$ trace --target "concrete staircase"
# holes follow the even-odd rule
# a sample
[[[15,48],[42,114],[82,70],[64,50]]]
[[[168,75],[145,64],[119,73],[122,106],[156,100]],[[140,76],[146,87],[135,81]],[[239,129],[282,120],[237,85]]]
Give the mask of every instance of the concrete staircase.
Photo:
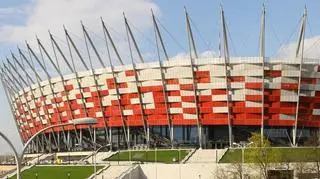
[[[194,154],[185,162],[188,163],[215,163],[220,160],[220,159],[224,154],[226,151],[226,149],[197,149]]]
[[[99,173],[96,177],[98,179],[102,178],[105,179],[115,179],[122,175],[125,172],[129,170],[132,166],[133,165],[110,165],[107,169]]]
[[[99,152],[97,153],[96,153],[92,155],[91,154],[88,158],[84,159],[89,163],[92,164],[94,162],[94,158],[96,159],[96,163],[106,163],[108,162],[103,160],[107,158],[108,158],[115,154],[117,152]]]

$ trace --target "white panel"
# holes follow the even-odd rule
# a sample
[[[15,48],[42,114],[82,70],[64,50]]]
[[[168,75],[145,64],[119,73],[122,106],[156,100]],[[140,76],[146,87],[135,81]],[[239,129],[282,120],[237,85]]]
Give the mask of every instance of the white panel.
[[[193,84],[193,79],[189,79],[181,78],[183,79],[179,79],[179,84]]]
[[[169,108],[169,113],[172,114],[179,114],[183,113],[183,109],[181,108]]]
[[[180,95],[183,96],[194,96],[194,91],[180,90]]]
[[[226,106],[224,107],[215,107],[211,108],[213,109],[213,113],[227,113],[228,112],[228,108]]]
[[[245,89],[245,94],[252,95],[262,95],[262,91],[261,90],[249,89]]]
[[[208,90],[201,90],[197,91],[197,95],[211,95],[212,93],[211,89],[206,89]]]
[[[141,81],[141,86],[162,86],[162,81],[143,81],[142,83]]]
[[[65,111],[64,111],[60,114],[63,116],[67,116],[67,112]],[[75,110],[74,113],[77,114],[77,111],[76,113],[77,110]],[[80,112],[79,113],[80,115]]]
[[[280,101],[283,102],[297,102],[298,98],[297,96],[286,96],[282,95],[280,98]]]
[[[131,98],[130,101],[131,104],[140,104],[139,99],[140,98]]]
[[[146,92],[148,93],[143,93],[142,96],[142,102],[145,103],[154,103],[153,94],[152,92]]]
[[[197,85],[197,89],[212,89],[215,85],[212,83],[198,83]]]
[[[258,77],[246,76],[245,79],[246,82],[262,82],[262,78],[260,77]]]
[[[262,107],[262,103],[260,102],[246,101],[245,103],[246,107]]]
[[[166,87],[167,91],[180,90],[180,86],[176,84],[169,84],[171,85],[166,85]]]
[[[213,95],[212,97],[212,101],[227,101],[227,95]]]
[[[165,78],[165,79],[178,78],[192,78],[193,76],[193,72],[191,68],[189,67],[169,67],[171,68],[167,68],[165,74],[164,72]]]
[[[132,115],[133,115],[133,110],[127,109],[128,110],[123,110],[123,114],[127,116]]]
[[[221,83],[217,83],[211,88],[214,89],[226,89],[226,87],[227,87],[225,82]]]
[[[295,115],[294,115],[280,114],[280,118],[279,116],[280,120],[295,120]]]
[[[189,108],[196,107],[196,103],[188,102],[182,102],[182,108]]]
[[[181,96],[168,96],[168,102],[181,102]]]
[[[232,89],[238,89],[245,88],[245,83],[243,82],[232,82],[230,86],[231,86]]]
[[[281,76],[294,77],[299,77],[300,71],[298,70],[282,70],[281,72]]]
[[[187,120],[188,119],[197,119],[197,115],[195,114],[183,114],[183,118]]]
[[[103,113],[100,111],[98,112],[96,112],[96,117],[103,117]]]
[[[144,70],[139,70],[138,75],[138,80],[141,81],[148,80],[159,79],[163,78],[161,77],[161,73],[160,69],[142,69]]]
[[[313,109],[312,115],[320,115],[320,109]]]
[[[93,108],[94,107],[94,103],[92,102],[87,102],[89,103],[85,103],[86,108]]]
[[[155,104],[154,103],[150,103],[148,104],[144,104],[146,110],[147,109],[155,109]]]
[[[236,95],[231,95],[231,101],[245,101],[245,95],[243,94],[234,94]]]

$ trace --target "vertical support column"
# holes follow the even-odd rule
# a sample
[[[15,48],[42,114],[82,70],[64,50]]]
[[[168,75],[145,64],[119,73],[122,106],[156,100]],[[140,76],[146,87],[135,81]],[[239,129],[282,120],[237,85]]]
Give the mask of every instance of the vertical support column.
[[[93,128],[93,140],[95,147],[96,145],[96,137],[97,139],[96,132],[96,128]]]
[[[79,142],[82,147],[83,144],[83,130],[81,129],[79,129]]]
[[[122,59],[121,58],[113,41],[110,34],[105,25],[101,17],[102,29],[103,27],[104,36],[106,44],[107,52],[109,61],[111,68],[113,81],[115,85],[117,97],[118,105],[120,113],[120,115],[122,122],[122,126],[125,137],[126,135],[126,130],[127,126],[126,121],[123,116],[123,112],[122,107],[120,101],[120,94],[118,88],[117,81],[114,72],[113,64],[112,62],[110,53],[107,39],[109,39],[110,42],[117,57],[121,65],[123,65]],[[111,142],[110,142],[112,145],[112,138],[110,137],[111,138]],[[128,147],[128,141],[126,141],[127,145]],[[112,130],[110,130],[111,132],[112,134]]]
[[[130,132],[130,128],[128,126],[127,129],[127,140],[129,144],[130,148],[131,147],[131,143],[130,138],[131,140],[130,134],[131,136]],[[128,146],[128,148],[129,148],[129,147]]]
[[[296,58],[298,58],[299,52],[301,48],[300,64],[299,67],[298,90],[297,91],[297,99],[296,112],[295,125],[293,129],[293,146],[297,146],[297,129],[299,113],[300,92],[301,84],[301,79],[303,63],[304,53],[304,47],[305,33],[305,29],[307,18],[307,10],[305,6],[303,17],[301,26],[300,31],[300,33],[298,41],[298,45],[296,51]]]
[[[59,153],[60,151],[60,132],[56,133],[58,134],[57,137],[57,149]]]
[[[261,139],[261,144],[263,144],[264,136],[264,95],[265,97],[264,92],[265,87],[264,82],[265,77],[264,75],[265,61],[264,57],[265,59],[265,16],[266,12],[265,10],[265,6],[263,5],[262,17],[261,24],[260,41],[260,56],[262,60],[262,68],[263,72],[262,77],[262,99],[261,116],[261,127],[260,131]]]
[[[197,68],[194,64],[193,58],[192,56],[192,52],[194,53],[195,59],[198,59],[198,57],[195,44],[190,23],[190,18],[187,12],[186,7],[185,9],[186,25],[188,36],[189,47],[190,59],[190,65],[192,72],[193,85],[193,89],[195,101],[194,102],[196,106],[196,110],[198,134],[199,147],[201,150],[202,146],[202,128],[199,115],[199,109],[197,97],[197,86],[194,74],[196,70],[197,72]]]
[[[70,138],[70,131],[68,131],[67,134],[67,142],[68,146],[68,150],[69,152],[71,147]]]
[[[110,142],[109,140],[110,147],[110,149],[111,151],[113,147],[112,138],[112,129],[110,126],[109,131]]]
[[[230,74],[229,74],[230,72],[228,68],[229,66],[229,53],[228,42],[226,25],[225,21],[224,12],[222,6],[221,7],[221,22],[223,35],[224,47],[224,56],[225,74],[226,91],[227,101],[227,113],[228,123],[229,141],[229,147],[232,147],[233,142],[232,135],[232,122],[230,112],[230,107],[229,102],[230,98],[229,89],[230,83],[229,85],[228,79]]]

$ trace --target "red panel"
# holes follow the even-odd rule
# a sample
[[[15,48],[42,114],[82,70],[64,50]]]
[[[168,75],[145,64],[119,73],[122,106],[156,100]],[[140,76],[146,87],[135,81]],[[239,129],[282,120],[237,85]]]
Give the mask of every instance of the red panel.
[[[263,83],[259,82],[252,83],[254,82],[250,83],[245,83],[245,88],[250,89],[261,89],[262,88],[262,84]]]
[[[181,101],[186,102],[194,102],[195,101],[195,97],[193,96],[182,96],[181,99]]]
[[[281,83],[281,89],[292,90],[298,89],[298,84],[294,83]]]
[[[179,80],[177,79],[168,79],[167,82],[168,85],[173,84],[179,84]]]
[[[301,84],[316,84],[316,78],[301,78]]]
[[[183,108],[183,113],[192,114],[196,114],[197,110],[197,108]]]
[[[127,70],[126,72],[125,70],[125,75],[128,76],[134,76],[135,74],[134,70]]]
[[[207,95],[205,96],[198,96],[198,101],[201,102],[208,101],[212,101],[212,95]]]
[[[246,95],[245,98],[247,101],[262,101],[262,95]]]
[[[195,71],[195,77],[197,78],[206,77],[210,77],[210,72],[208,71]]]
[[[68,91],[73,90],[73,85],[65,85],[65,89]]]
[[[265,76],[274,77],[280,77],[281,75],[281,71],[279,70],[265,70],[264,73]]]
[[[212,89],[211,92],[212,90],[212,95],[222,95],[227,94],[226,90],[224,89]]]
[[[243,76],[233,76],[228,78],[230,79],[227,81],[232,82],[244,82],[245,81],[245,77]]]
[[[193,90],[193,84],[180,84],[180,90]]]

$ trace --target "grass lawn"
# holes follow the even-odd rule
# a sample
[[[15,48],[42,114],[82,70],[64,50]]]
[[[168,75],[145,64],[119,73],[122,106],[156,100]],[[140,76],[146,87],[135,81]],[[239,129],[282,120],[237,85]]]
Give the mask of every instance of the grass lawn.
[[[68,179],[68,172],[70,172],[70,179],[84,179],[90,176],[93,172],[94,171],[93,166],[36,166],[24,171],[22,174],[22,178],[25,179],[35,179],[36,177],[36,172],[38,175],[38,179]],[[104,167],[102,166],[97,166],[97,170],[98,170]],[[17,177],[15,176],[14,176],[10,179],[14,179]]]
[[[296,147],[298,148],[268,148],[267,150],[267,154],[277,153],[277,157],[274,157],[271,162],[314,162],[317,157],[317,152],[318,154],[318,158],[320,162],[320,148],[314,149],[316,148],[302,148]],[[229,149],[221,159],[219,162],[222,163],[232,163],[241,162],[241,160],[242,154],[241,149]],[[250,157],[252,157],[252,153],[254,153],[255,148],[246,148],[244,154],[245,162],[250,160]]]
[[[180,150],[180,153],[179,150],[157,150],[156,154],[157,158],[156,160],[155,155],[155,150],[147,150],[145,151],[132,151],[130,152],[126,151],[120,152],[104,160],[107,161],[130,161],[130,157],[131,157],[131,161],[151,162],[156,162],[154,161],[165,163],[177,163],[177,162],[182,160],[190,151],[191,150]]]

